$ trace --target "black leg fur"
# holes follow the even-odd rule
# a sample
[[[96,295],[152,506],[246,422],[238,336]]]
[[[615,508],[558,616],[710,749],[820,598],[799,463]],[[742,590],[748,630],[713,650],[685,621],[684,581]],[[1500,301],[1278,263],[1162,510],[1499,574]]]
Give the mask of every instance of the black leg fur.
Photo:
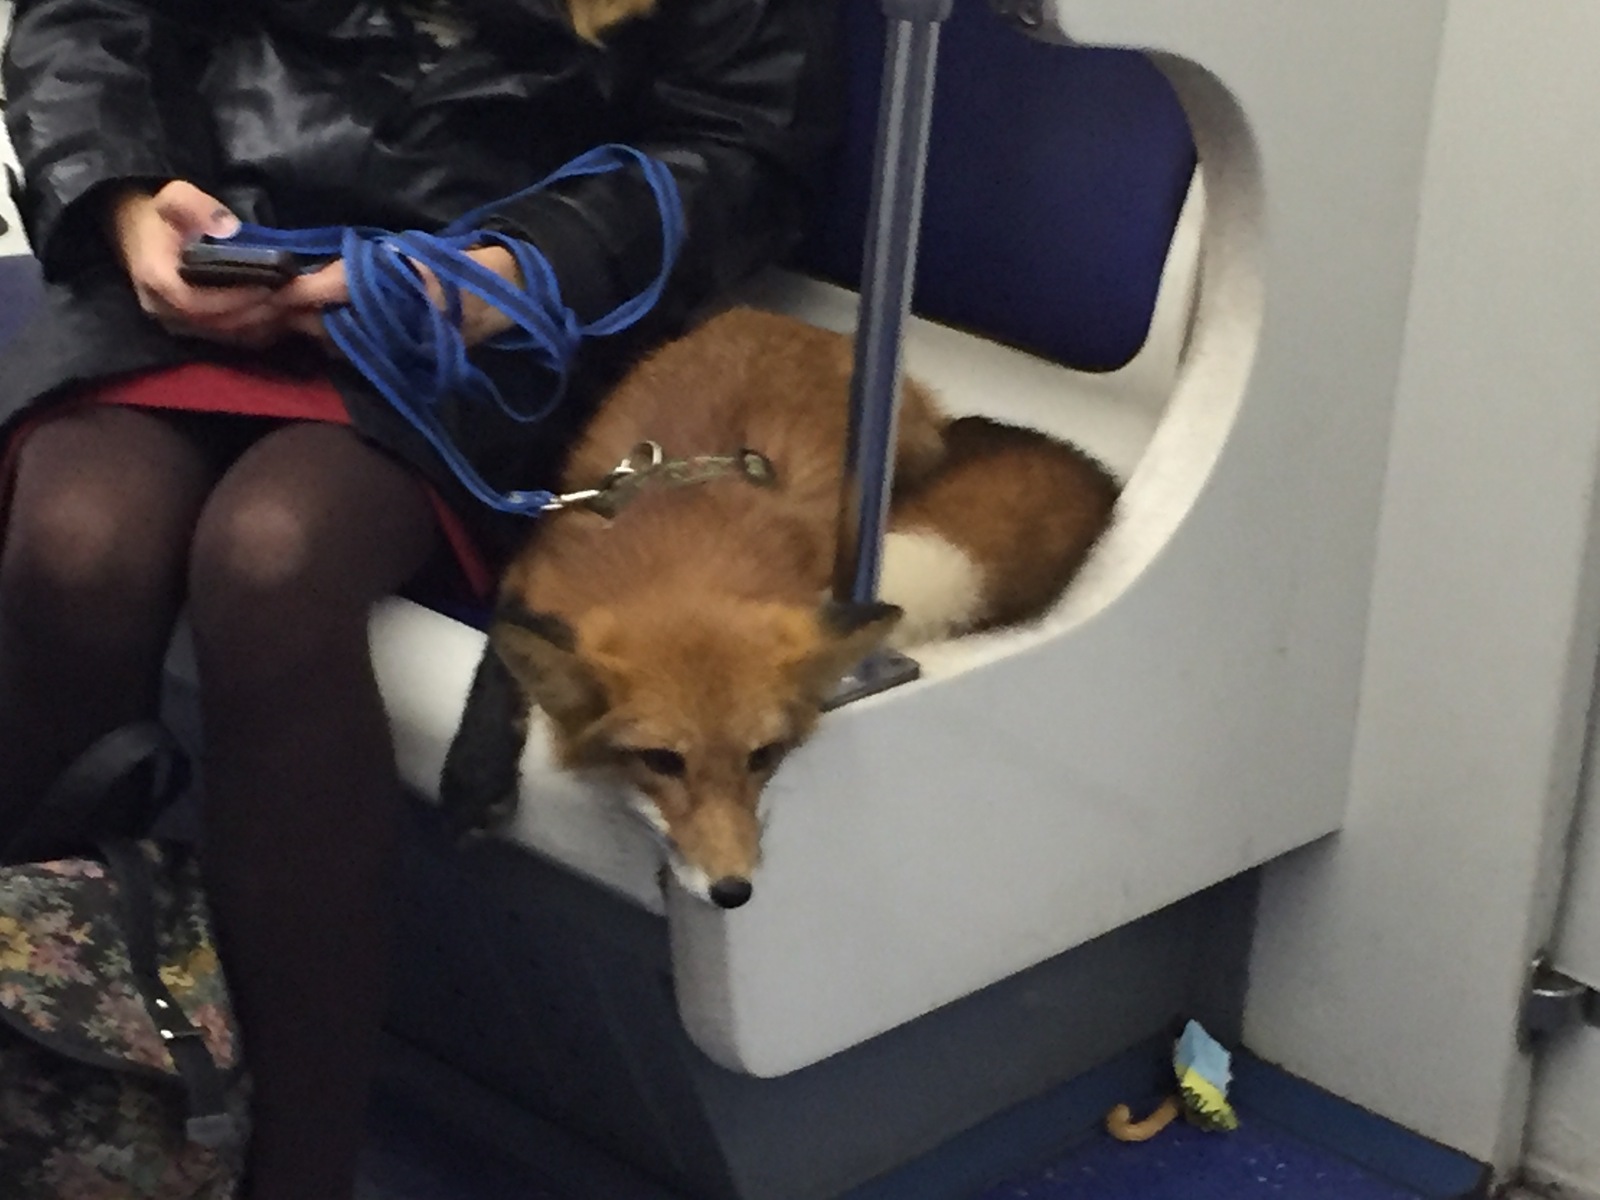
[[[529,703],[517,681],[493,647],[487,642],[472,682],[460,724],[446,756],[440,783],[440,809],[452,834],[462,842],[481,835],[507,820],[515,811],[518,796],[519,764],[528,733]]]

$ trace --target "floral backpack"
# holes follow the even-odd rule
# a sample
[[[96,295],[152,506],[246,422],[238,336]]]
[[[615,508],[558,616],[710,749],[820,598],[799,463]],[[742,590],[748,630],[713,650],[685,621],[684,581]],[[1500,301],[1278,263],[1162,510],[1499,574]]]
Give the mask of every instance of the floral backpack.
[[[143,722],[114,731],[86,752],[58,781],[31,824],[1,855],[0,888],[0,1186],[7,1200],[226,1200],[238,1190],[247,1136],[248,1078],[192,850],[180,845],[136,840],[183,787],[189,774],[183,753],[161,726]]]

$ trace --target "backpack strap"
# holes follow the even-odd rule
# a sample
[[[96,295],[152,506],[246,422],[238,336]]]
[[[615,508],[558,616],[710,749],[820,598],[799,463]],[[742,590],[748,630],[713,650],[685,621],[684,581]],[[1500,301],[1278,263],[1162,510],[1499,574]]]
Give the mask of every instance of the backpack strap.
[[[170,733],[159,721],[141,721],[118,727],[98,739],[59,776],[20,831],[0,851],[0,864],[43,861],[84,851],[100,836],[140,836],[187,786],[190,774],[188,757]],[[151,770],[150,787],[141,794],[120,794],[122,785],[143,769]],[[121,802],[121,811],[112,809],[113,802]]]
[[[212,1148],[239,1144],[242,1131],[227,1106],[227,1081],[213,1058],[200,1030],[193,1025],[160,977],[154,878],[152,864],[138,844],[128,839],[105,839],[97,846],[115,882],[120,920],[127,946],[132,974],[148,1011],[184,1083],[188,1099],[187,1136],[190,1142]]]

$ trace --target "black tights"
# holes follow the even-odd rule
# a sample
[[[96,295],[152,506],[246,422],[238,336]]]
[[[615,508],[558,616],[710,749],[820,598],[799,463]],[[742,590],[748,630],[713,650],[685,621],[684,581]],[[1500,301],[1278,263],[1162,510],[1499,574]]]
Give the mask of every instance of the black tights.
[[[325,425],[245,426],[236,418],[172,417],[110,406],[67,413],[35,430],[22,447],[0,568],[0,799],[33,796],[98,733],[156,711],[163,659],[181,605],[187,600],[198,660],[205,745],[204,856],[207,882],[256,1084],[252,1200],[349,1200],[380,1018],[388,942],[387,885],[399,794],[388,730],[367,651],[367,610],[422,567],[438,537],[423,489],[408,472],[343,428]],[[192,436],[197,420],[239,438],[235,452]],[[22,814],[0,809],[0,835]]]

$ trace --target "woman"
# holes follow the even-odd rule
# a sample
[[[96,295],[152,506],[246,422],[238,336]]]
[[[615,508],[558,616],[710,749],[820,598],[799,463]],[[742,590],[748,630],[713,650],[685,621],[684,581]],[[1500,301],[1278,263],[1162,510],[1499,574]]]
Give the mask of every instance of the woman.
[[[479,0],[401,4],[359,0],[17,0],[5,64],[8,126],[26,177],[19,205],[49,285],[44,313],[0,358],[0,409],[15,461],[0,572],[0,798],[32,797],[98,733],[154,711],[166,642],[185,603],[196,641],[206,742],[205,872],[258,1090],[250,1183],[252,1200],[339,1200],[351,1194],[382,998],[388,872],[399,790],[365,637],[367,610],[447,549],[467,569],[486,524],[437,460],[357,374],[314,341],[323,309],[347,297],[338,263],[279,290],[188,287],[176,271],[184,243],[244,220],[279,227],[344,224],[427,229],[522,189],[597,143],[625,141],[668,163],[683,197],[689,229],[670,287],[643,336],[661,337],[695,305],[789,245],[831,129],[833,4],[825,0]],[[657,201],[636,170],[573,180],[498,209],[490,223],[544,253],[577,315],[590,320],[638,291],[659,269]],[[584,349],[580,387],[555,420],[528,430],[490,408],[446,407],[445,421],[480,472],[501,489],[539,484],[596,386],[626,363],[629,345],[596,340]],[[508,396],[549,385],[534,367],[512,353],[480,347],[476,357]],[[497,312],[468,304],[462,333],[475,346],[504,326]],[[500,275],[516,277],[510,254],[491,247],[471,252]],[[0,810],[0,836],[26,814]]]

